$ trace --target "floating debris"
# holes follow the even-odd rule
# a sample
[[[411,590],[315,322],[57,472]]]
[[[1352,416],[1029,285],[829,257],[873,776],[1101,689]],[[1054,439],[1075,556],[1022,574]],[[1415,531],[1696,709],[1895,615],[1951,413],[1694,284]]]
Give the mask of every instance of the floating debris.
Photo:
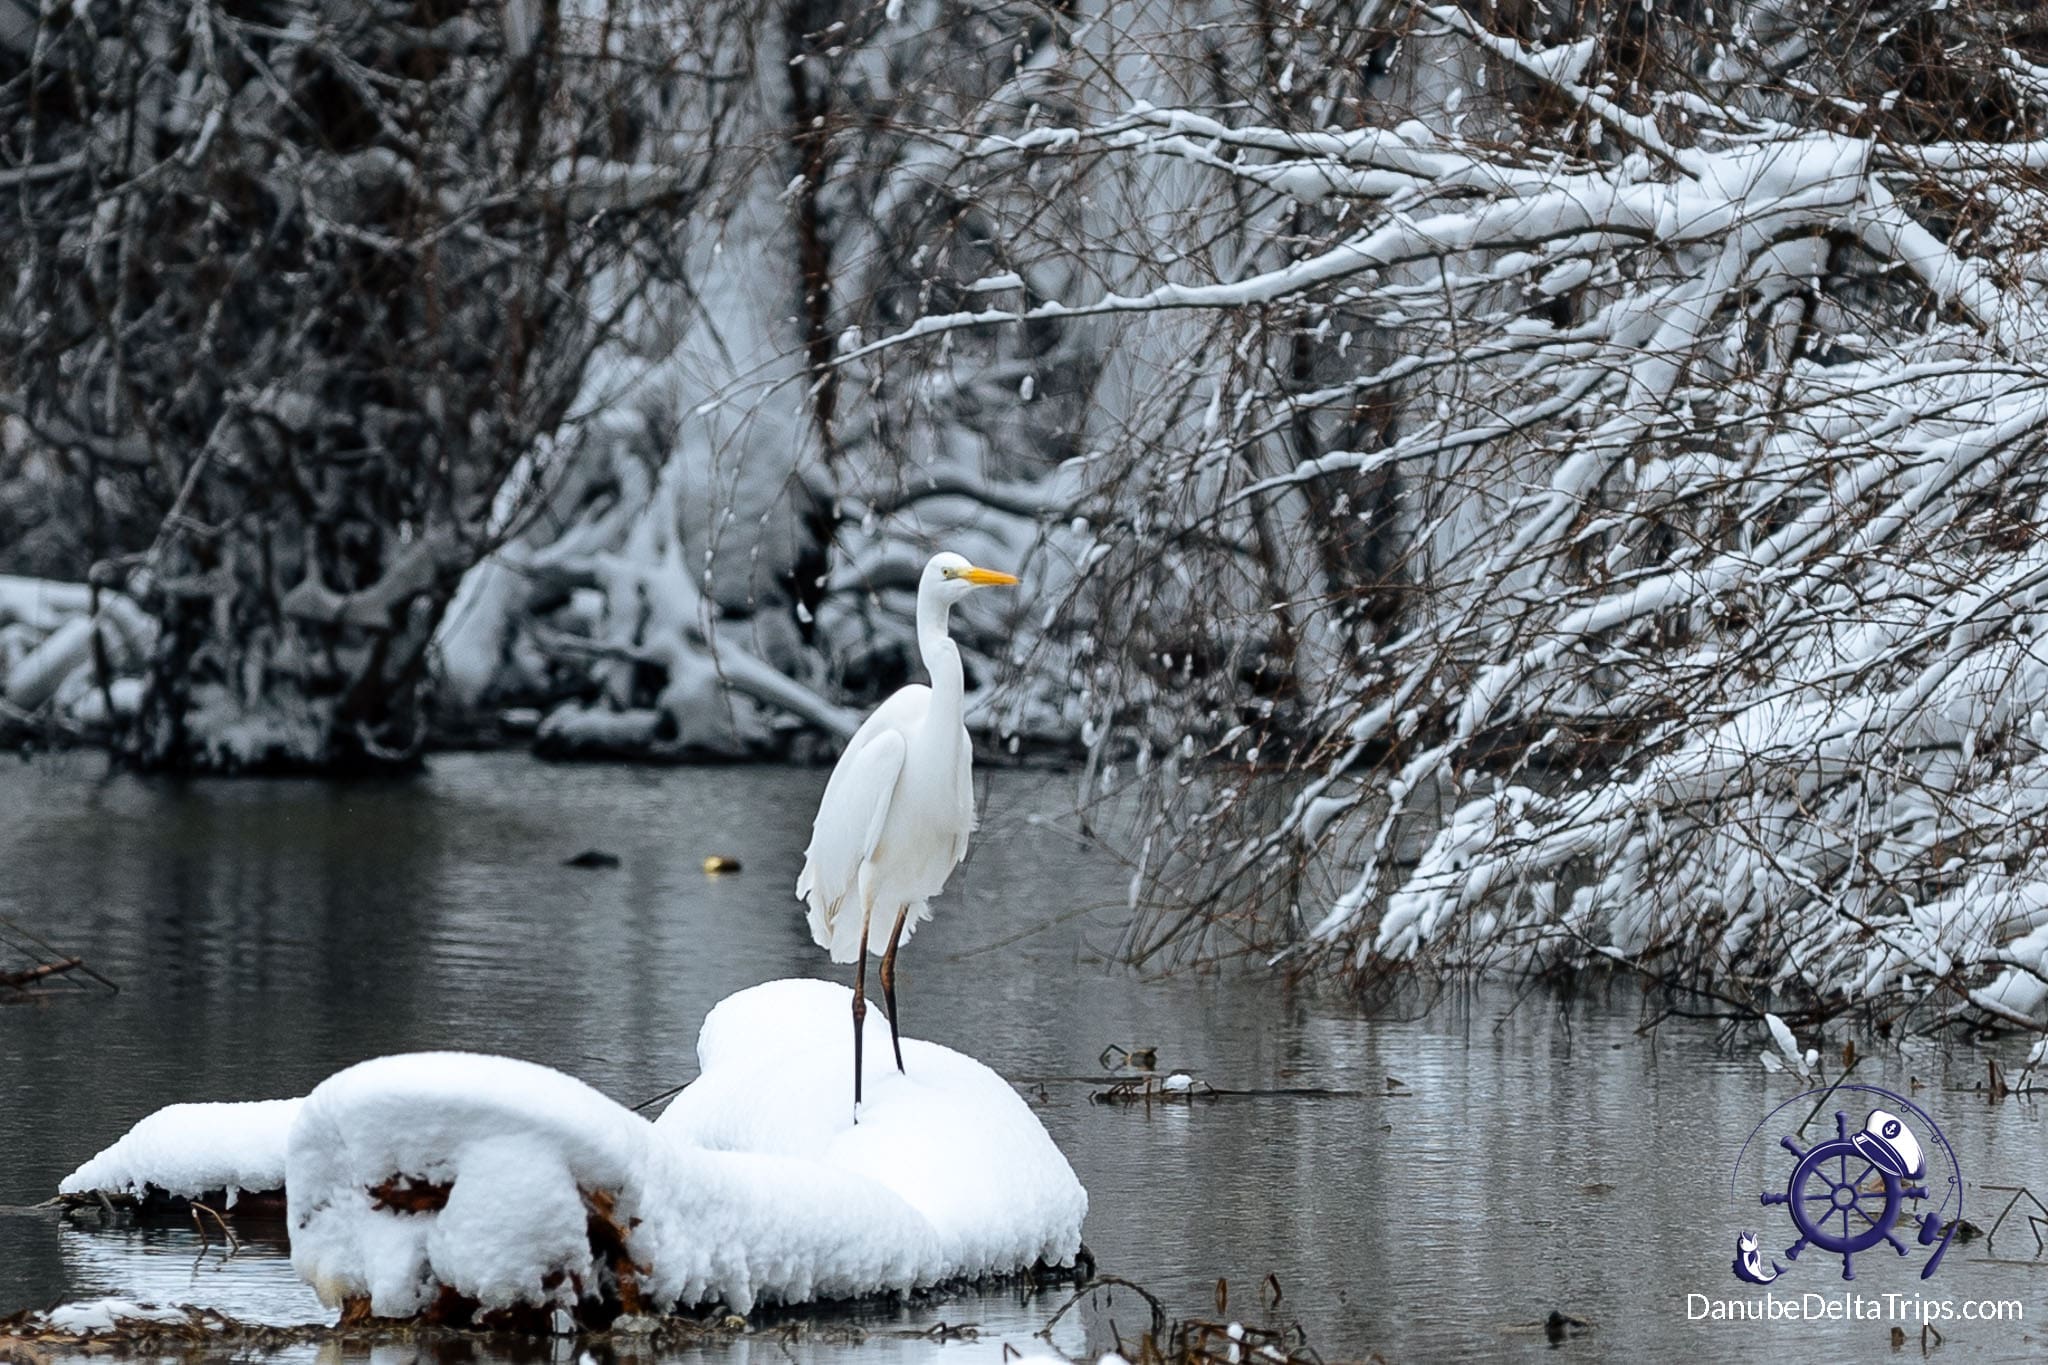
[[[2023,1070],[2016,1077],[2003,1069],[1995,1058],[1987,1058],[1987,1082],[1980,1087],[1994,1104],[2012,1096],[2027,1096],[2040,1093],[2041,1088],[2035,1079],[2035,1072],[2042,1055],[2042,1047],[2037,1045]]]
[[[1544,1333],[1548,1341],[1554,1344],[1592,1331],[1592,1324],[1588,1321],[1553,1309],[1544,1323]]]
[[[1219,1092],[1184,1071],[1177,1071],[1165,1077],[1149,1074],[1127,1078],[1090,1094],[1090,1102],[1100,1104],[1186,1103],[1198,1098],[1216,1098]]]
[[[616,868],[622,864],[618,855],[600,849],[592,848],[564,860],[563,865],[577,868],[596,869]]]
[[[703,860],[702,869],[707,875],[738,874],[743,870],[741,861],[737,858],[724,855],[710,855]]]
[[[1987,1184],[1981,1187],[1985,1191],[2011,1195],[1985,1236],[1989,1253],[1997,1254],[1996,1238],[2005,1221],[2025,1199],[2033,1208],[2022,1212],[2026,1228],[2032,1235],[2034,1246],[2031,1256],[2038,1257],[2048,1250],[2048,1241],[2042,1234],[2048,1227],[2048,1206],[2025,1185],[2009,1186]],[[1970,1240],[1975,1231],[1974,1225],[1958,1224],[1957,1235],[1959,1240]]]
[[[1228,1316],[1228,1281],[1217,1280],[1215,1317],[1172,1320],[1161,1301],[1142,1286],[1112,1275],[1099,1276],[1084,1285],[1035,1335],[1049,1341],[1054,1327],[1072,1311],[1086,1326],[1086,1345],[1081,1358],[1112,1358],[1163,1365],[1244,1365],[1248,1362],[1267,1362],[1271,1365],[1303,1365],[1320,1360],[1299,1323],[1259,1325]],[[1280,1295],[1277,1278],[1269,1275],[1260,1290],[1269,1311],[1278,1306]],[[1134,1321],[1119,1300],[1133,1300],[1139,1321]],[[1374,1352],[1363,1359],[1384,1365],[1384,1358]]]
[[[1316,1087],[1287,1087],[1227,1089],[1214,1086],[1184,1069],[1176,1069],[1164,1075],[1149,1072],[1121,1079],[1106,1087],[1090,1092],[1090,1103],[1103,1104],[1148,1105],[1152,1103],[1191,1103],[1196,1100],[1216,1100],[1228,1098],[1365,1098],[1365,1091]]]
[[[74,957],[59,961],[44,963],[21,970],[0,973],[0,988],[22,990],[48,978],[80,968],[84,965],[82,959]]]
[[[43,997],[58,993],[52,987],[65,986],[83,987],[82,978],[88,978],[111,991],[119,991],[116,984],[90,967],[81,957],[63,952],[9,920],[0,919],[0,950],[19,958],[20,966],[0,966],[0,1001],[21,1000]]]
[[[1128,1048],[1112,1043],[1105,1047],[1099,1057],[1099,1063],[1106,1071],[1135,1070],[1150,1071],[1157,1068],[1157,1046],[1145,1046]]]
[[[1591,1332],[1595,1326],[1592,1322],[1554,1309],[1544,1320],[1511,1324],[1504,1330],[1513,1334],[1542,1334],[1551,1345],[1555,1346]]]

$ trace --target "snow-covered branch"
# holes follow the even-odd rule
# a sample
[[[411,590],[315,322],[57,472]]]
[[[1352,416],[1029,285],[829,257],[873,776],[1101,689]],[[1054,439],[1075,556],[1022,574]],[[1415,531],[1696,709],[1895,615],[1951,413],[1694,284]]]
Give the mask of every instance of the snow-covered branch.
[[[982,137],[972,161],[983,178],[1084,162],[1169,184],[1201,177],[1242,199],[1240,250],[1173,254],[1147,287],[1067,290],[1009,306],[932,310],[843,354],[853,364],[957,334],[1113,316],[1204,335],[1199,360],[1170,367],[1195,415],[1097,459],[1091,478],[1131,519],[1097,517],[1088,577],[1143,585],[1088,634],[1100,656],[1085,704],[1102,748],[1132,751],[1195,910],[1145,920],[1134,941],[1146,952],[1292,951],[1374,973],[1420,959],[1481,968],[1612,957],[1734,1000],[1944,1002],[1976,1017],[2043,1022],[2035,888],[2048,885],[2035,783],[2048,739],[2048,658],[2037,651],[2032,546],[2048,511],[2040,468],[2048,374],[2036,362],[2044,280],[2033,255],[2048,204],[2022,185],[2044,128],[1987,125],[1860,86],[1820,99],[1825,83],[1884,69],[1884,51],[1808,71],[1795,111],[1743,60],[1718,64],[1711,89],[1691,85],[1678,53],[1721,39],[1668,27],[1625,79],[1608,66],[1623,38],[1554,24],[1543,48],[1452,7],[1416,5],[1404,55],[1449,79],[1410,78],[1426,116],[1341,128],[1141,99],[1093,118]],[[1200,558],[1178,531],[1247,532],[1269,548],[1263,585],[1218,592],[1235,567]],[[1489,76],[1534,93],[1526,107],[1469,93]],[[1997,14],[1965,7],[1943,22],[1995,32]],[[1965,231],[1946,205],[1984,205]],[[1964,913],[1963,886],[1999,909]]]

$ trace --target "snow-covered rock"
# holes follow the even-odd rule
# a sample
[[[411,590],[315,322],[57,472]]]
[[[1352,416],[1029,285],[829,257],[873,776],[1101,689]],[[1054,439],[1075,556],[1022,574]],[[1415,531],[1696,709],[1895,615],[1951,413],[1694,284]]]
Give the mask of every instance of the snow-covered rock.
[[[913,1289],[1076,1262],[1087,1195],[1037,1119],[1006,1082],[979,1062],[934,1043],[904,1039],[905,1075],[895,1072],[880,1011],[868,1015],[866,1100],[856,1125],[851,1104],[850,993],[836,984],[787,979],[744,990],[714,1008],[699,1035],[700,1077],[653,1123],[567,1075],[528,1062],[473,1054],[423,1053],[370,1060],[336,1074],[302,1101],[174,1106],[151,1117],[63,1182],[64,1191],[285,1187],[295,1269],[344,1315],[545,1321],[559,1308],[582,1322],[722,1302],[734,1309]]]

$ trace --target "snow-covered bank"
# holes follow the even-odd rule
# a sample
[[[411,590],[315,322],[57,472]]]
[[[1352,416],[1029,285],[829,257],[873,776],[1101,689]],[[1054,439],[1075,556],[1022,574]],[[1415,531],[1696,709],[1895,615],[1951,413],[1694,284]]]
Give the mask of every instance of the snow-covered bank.
[[[723,1302],[733,1310],[914,1289],[1076,1263],[1088,1197],[1040,1124],[1005,1081],[975,1060],[933,1043],[904,1039],[905,1074],[873,1066],[860,1123],[852,1122],[849,991],[828,983],[789,979],[744,990],[713,1009],[699,1037],[700,1077],[653,1123],[568,1076],[522,1060],[429,1052],[377,1059],[341,1071],[301,1101],[171,1107],[152,1116],[62,1182],[65,1193],[274,1189],[282,1174],[295,1268],[346,1321],[371,1317],[563,1327]],[[866,1047],[869,1059],[889,1057],[886,1022],[871,1010]]]

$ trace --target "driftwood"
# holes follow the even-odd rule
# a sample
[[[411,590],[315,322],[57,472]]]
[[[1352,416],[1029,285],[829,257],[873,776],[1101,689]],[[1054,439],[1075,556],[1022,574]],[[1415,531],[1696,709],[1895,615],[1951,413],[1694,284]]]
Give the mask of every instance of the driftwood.
[[[11,949],[30,961],[29,966],[0,972],[0,999],[5,999],[9,990],[23,996],[41,983],[60,978],[70,979],[72,973],[88,978],[117,993],[120,987],[75,955],[63,953],[52,945],[10,920],[0,917],[0,948]]]
[[[287,1211],[284,1189],[238,1191],[231,1205],[225,1189],[207,1190],[194,1198],[170,1194],[155,1185],[145,1185],[139,1192],[100,1190],[58,1194],[50,1203],[72,1220],[126,1221],[142,1224],[181,1225],[191,1220],[199,1207],[240,1224],[277,1225],[257,1229],[256,1240],[280,1240]]]
[[[1088,1095],[1092,1104],[1191,1104],[1197,1101],[1251,1098],[1327,1099],[1334,1098],[1365,1098],[1378,1092],[1318,1087],[1282,1087],[1242,1089],[1220,1088],[1182,1073],[1178,1076],[1163,1077],[1148,1075],[1121,1080]]]
[[[83,959],[73,957],[58,961],[39,964],[24,970],[0,973],[0,988],[22,989],[41,981],[83,967]]]

